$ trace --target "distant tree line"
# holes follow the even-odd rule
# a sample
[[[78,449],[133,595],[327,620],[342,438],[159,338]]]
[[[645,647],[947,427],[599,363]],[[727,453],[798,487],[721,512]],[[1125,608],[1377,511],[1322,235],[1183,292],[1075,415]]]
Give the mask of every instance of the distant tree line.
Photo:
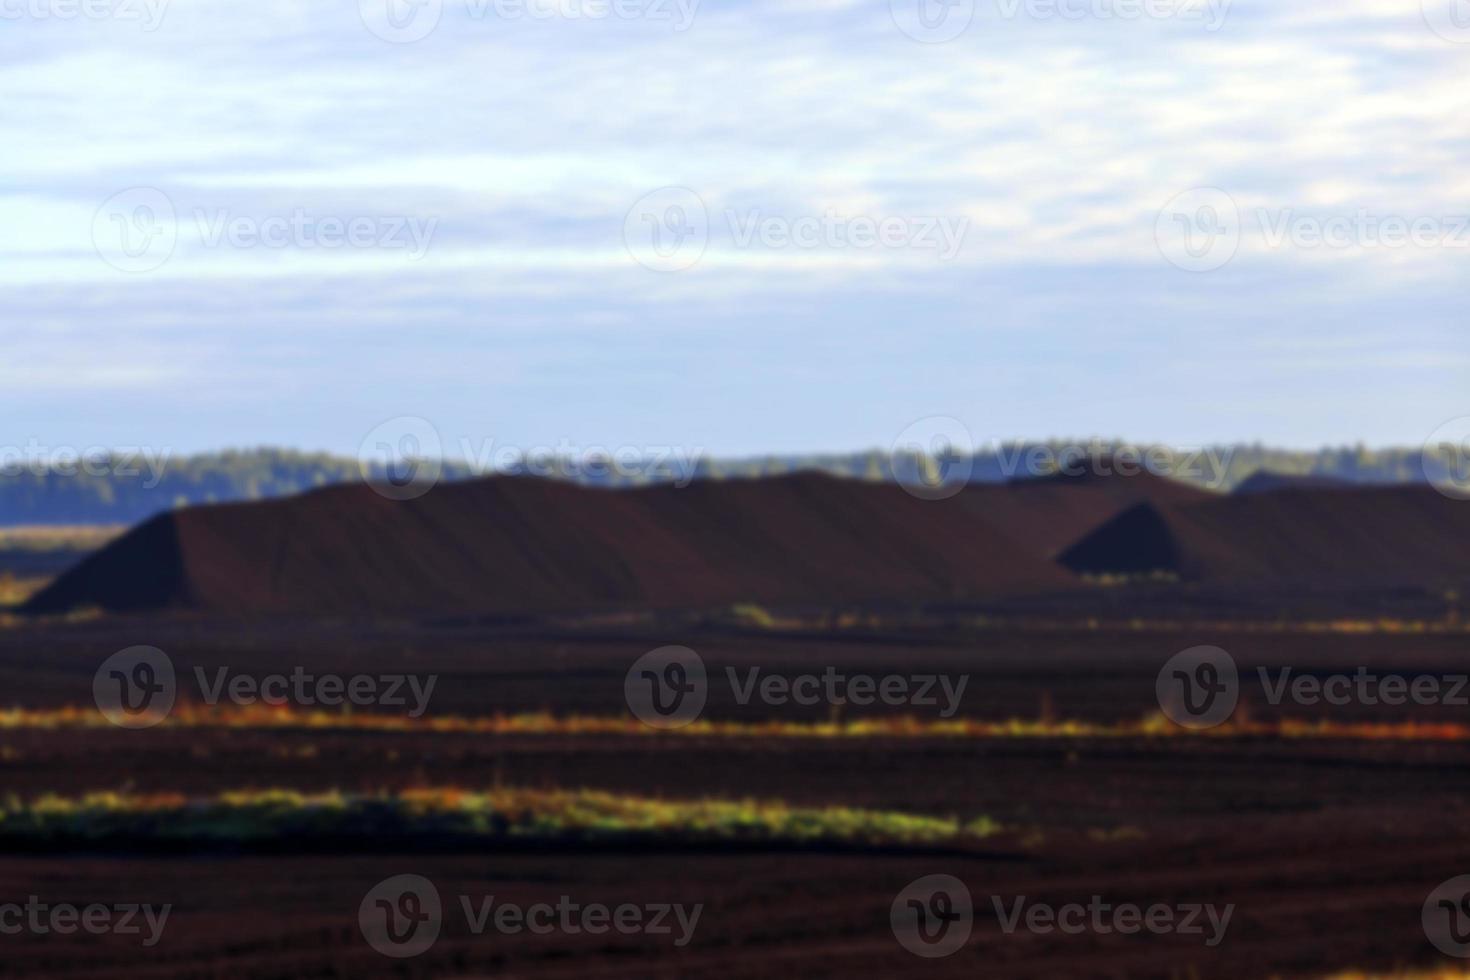
[[[1088,470],[1117,453],[1117,462],[1226,492],[1259,470],[1361,483],[1398,483],[1466,479],[1463,460],[1444,450],[1341,448],[1304,452],[1249,445],[1221,446],[1202,451],[1134,446],[1115,441],[1076,443],[1053,441],[1009,444],[972,454],[946,450],[767,456],[739,459],[699,459],[691,466],[693,479],[758,478],[812,470],[859,480],[933,483],[951,481],[990,483]],[[84,467],[8,466],[0,470],[0,526],[29,525],[131,524],[172,507],[272,498],[364,479],[357,459],[261,447],[148,461],[123,455],[93,459]],[[651,459],[644,466],[604,459],[543,459],[511,461],[499,471],[546,476],[609,487],[688,481],[688,465]],[[451,462],[444,465],[444,480],[475,476],[470,466]]]

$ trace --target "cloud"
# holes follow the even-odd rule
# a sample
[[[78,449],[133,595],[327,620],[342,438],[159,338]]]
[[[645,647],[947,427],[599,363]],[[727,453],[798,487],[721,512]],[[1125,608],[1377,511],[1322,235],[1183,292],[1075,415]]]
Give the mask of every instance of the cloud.
[[[1381,249],[1359,241],[1335,250],[1263,243],[1257,215],[1453,217],[1470,212],[1463,162],[1469,50],[1431,31],[1416,2],[1236,0],[1215,32],[1183,16],[1124,20],[1107,0],[1064,0],[1060,9],[1024,0],[979,0],[969,29],[944,44],[919,43],[897,28],[887,0],[739,0],[695,5],[688,30],[676,30],[647,0],[644,17],[505,17],[475,0],[445,0],[438,28],[416,43],[389,44],[366,28],[357,0],[172,0],[153,32],[125,20],[19,19],[0,35],[0,80],[8,101],[0,136],[0,326],[49,322],[94,337],[97,296],[117,297],[130,330],[173,329],[184,298],[219,294],[292,324],[305,359],[327,357],[326,337],[421,310],[441,326],[446,350],[467,350],[469,323],[504,324],[522,303],[554,304],[564,323],[633,322],[653,307],[687,314],[652,319],[670,331],[742,303],[799,332],[859,293],[899,312],[921,295],[934,322],[974,315],[975,282],[986,282],[984,314],[1060,342],[1080,329],[1032,291],[1073,288],[1109,321],[1128,313],[1146,322],[1192,304],[1196,320],[1238,319],[1242,332],[1333,296],[1400,309],[1463,284],[1465,253],[1446,248]],[[1246,232],[1232,264],[1208,283],[1232,308],[1199,311],[1200,280],[1170,264],[1156,240],[1160,208],[1194,187],[1223,188],[1242,210]],[[963,248],[948,262],[906,240],[878,247],[742,243],[736,226],[752,215],[788,225],[808,219],[851,221],[964,221]],[[697,263],[681,273],[649,272],[627,245],[634,203],[663,186],[693,189],[704,208],[708,241]],[[206,305],[196,323],[217,338],[195,369],[249,358],[253,338],[276,327]],[[140,187],[162,191],[173,214],[116,214],[98,213],[117,193]],[[392,221],[434,223],[423,255],[381,247]],[[320,229],[361,218],[378,223],[361,245],[320,248]],[[172,246],[159,264],[96,241],[99,227],[140,247]],[[67,356],[84,357],[88,344],[54,339],[47,384],[61,383]],[[284,246],[261,246],[258,231],[303,217]],[[141,355],[121,354],[117,377],[146,377]],[[210,228],[239,219],[258,234],[211,238]],[[1425,335],[1434,364],[1460,365]]]

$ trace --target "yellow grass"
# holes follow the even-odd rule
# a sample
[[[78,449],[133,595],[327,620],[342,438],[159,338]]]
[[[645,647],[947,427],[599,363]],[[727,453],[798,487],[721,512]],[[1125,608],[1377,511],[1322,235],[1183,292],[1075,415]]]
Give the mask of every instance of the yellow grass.
[[[755,722],[701,719],[679,729],[656,730],[629,716],[558,716],[547,712],[480,716],[431,715],[415,718],[402,715],[264,706],[211,706],[187,702],[177,705],[159,727],[189,729],[313,730],[495,735],[750,739],[929,738],[981,739],[1258,738],[1440,742],[1470,741],[1470,724],[1409,721],[1381,723],[1292,720],[1235,721],[1201,732],[1180,728],[1157,712],[1134,722],[1100,723],[1075,720],[1023,720],[940,719],[891,716],[816,722],[773,720]],[[50,709],[0,708],[0,730],[105,729],[112,725],[94,706]]]
[[[79,525],[75,526],[22,526],[0,527],[0,550],[91,550],[101,547],[118,536],[126,529],[126,525]]]
[[[378,835],[439,836],[572,842],[643,839],[707,842],[825,843],[914,846],[959,845],[992,835],[1001,828],[983,817],[973,820],[836,806],[795,807],[779,800],[671,800],[587,790],[434,787],[368,795],[269,789],[234,790],[198,798],[178,793],[93,793],[78,797],[46,795],[30,801],[8,798],[0,807],[0,840],[82,842],[108,840],[236,841],[287,840],[320,836],[376,839]]]

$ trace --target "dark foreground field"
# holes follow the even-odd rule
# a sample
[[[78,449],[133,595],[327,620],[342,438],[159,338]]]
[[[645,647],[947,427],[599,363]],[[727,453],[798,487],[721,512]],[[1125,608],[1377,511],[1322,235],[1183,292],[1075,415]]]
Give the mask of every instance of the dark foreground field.
[[[167,821],[131,838],[51,841],[0,837],[0,900],[173,905],[156,945],[125,935],[6,934],[0,974],[23,976],[352,976],[1312,977],[1442,966],[1419,921],[1424,898],[1440,882],[1470,870],[1469,742],[1449,729],[1430,737],[1358,737],[1343,729],[1307,738],[1245,732],[1197,736],[1135,725],[1157,711],[1154,676],[1171,654],[1206,642],[1228,647],[1243,666],[1290,665],[1299,671],[1453,672],[1462,663],[1465,634],[1148,627],[747,633],[692,627],[659,636],[642,628],[550,629],[125,618],[0,630],[0,680],[17,708],[0,732],[5,792],[17,802],[104,792],[201,800],[229,791],[280,789],[374,795],[429,788],[592,789],[635,798],[781,801],[793,807],[840,807],[993,823],[1000,828],[979,839],[924,846],[889,842],[555,839],[460,841],[431,833],[379,840],[346,830],[337,840],[170,840]],[[92,675],[106,655],[140,642],[166,649],[183,679],[197,666],[258,674],[309,664],[316,672],[435,674],[439,681],[424,721],[377,728],[339,712],[328,723],[234,724],[228,709],[189,708],[191,722],[129,732],[91,719]],[[969,675],[958,718],[1092,721],[1099,731],[1040,735],[811,734],[810,724],[925,711],[738,705],[723,678],[725,666],[791,674],[835,667],[847,672]],[[431,731],[431,722],[543,711],[559,719],[624,719],[623,676],[639,654],[668,642],[698,649],[714,677],[706,718],[746,724],[719,731],[472,731]],[[497,902],[703,906],[687,944],[670,935],[473,932],[463,907],[494,895]],[[1216,946],[1205,935],[1004,932],[992,902],[1234,906],[1228,929]],[[391,959],[369,946],[359,925],[359,905],[378,882],[405,873],[430,879],[444,902],[441,938],[418,957]],[[921,959],[901,946],[889,910],[906,885],[935,873],[964,881],[976,906],[973,935],[953,956]],[[1249,717],[1399,724],[1470,722],[1456,708],[1273,708],[1246,682]],[[775,720],[796,727],[757,734],[748,727]]]

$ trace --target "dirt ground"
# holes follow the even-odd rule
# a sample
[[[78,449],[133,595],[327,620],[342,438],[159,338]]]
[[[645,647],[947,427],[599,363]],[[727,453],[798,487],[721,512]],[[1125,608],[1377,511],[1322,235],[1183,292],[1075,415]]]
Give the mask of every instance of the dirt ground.
[[[0,728],[0,765],[5,793],[22,799],[103,790],[187,792],[276,787],[373,793],[422,786],[586,787],[642,796],[782,799],[795,805],[837,805],[997,821],[1006,829],[977,847],[924,852],[773,848],[485,850],[444,854],[431,847],[323,854],[184,849],[10,853],[0,859],[0,901],[171,903],[173,912],[156,947],[126,935],[5,935],[0,975],[68,977],[591,977],[1272,977],[1317,977],[1348,969],[1385,970],[1445,962],[1423,935],[1420,906],[1436,884],[1470,870],[1468,742],[1246,737],[994,738],[886,737],[829,739],[658,734],[620,736],[163,728],[153,730]],[[1465,661],[1457,636],[1258,634],[1231,630],[1031,631],[844,637],[616,633],[551,635],[514,629],[337,623],[244,624],[142,618],[0,630],[0,678],[9,706],[89,705],[93,672],[106,655],[138,642],[168,650],[183,678],[195,665],[260,673],[306,664],[323,673],[421,672],[439,677],[429,714],[467,716],[547,710],[563,715],[624,715],[622,678],[635,657],[662,643],[687,643],[711,666],[711,718],[822,721],[830,710],[739,705],[721,679],[725,666],[778,672],[953,673],[970,677],[960,715],[985,719],[1055,717],[1134,722],[1154,709],[1158,665],[1180,649],[1213,641],[1232,650],[1243,666],[1288,665],[1299,671],[1370,669],[1446,673]],[[679,903],[703,908],[687,946],[653,935],[475,932],[459,904],[492,895],[500,902]],[[1032,904],[1232,905],[1232,919],[1218,946],[1197,935],[1005,932],[995,907]],[[429,878],[444,901],[443,934],[419,957],[393,960],[372,949],[358,926],[358,907],[378,881],[405,873]],[[937,873],[960,879],[975,902],[973,934],[953,956],[920,959],[898,942],[889,909],[910,882]],[[1299,715],[1352,719],[1470,721],[1449,708],[1292,708]],[[1272,711],[1256,693],[1252,716]]]

